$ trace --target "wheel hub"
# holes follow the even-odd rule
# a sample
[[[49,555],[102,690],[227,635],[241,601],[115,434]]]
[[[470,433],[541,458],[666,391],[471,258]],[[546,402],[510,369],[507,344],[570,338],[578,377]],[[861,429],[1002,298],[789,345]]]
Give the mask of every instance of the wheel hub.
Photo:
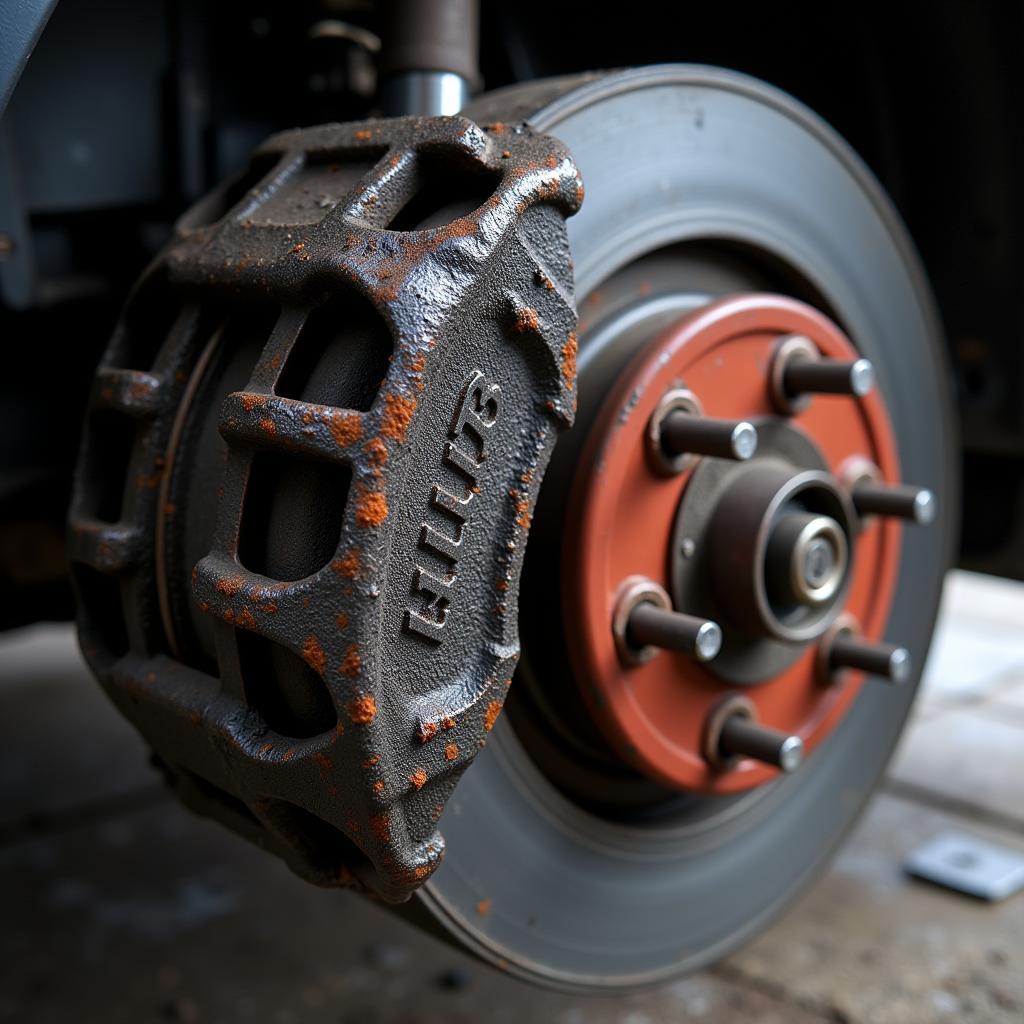
[[[842,720],[865,680],[864,670],[834,672],[830,647],[841,615],[848,637],[877,651],[891,605],[900,555],[900,524],[895,518],[858,513],[858,485],[867,480],[890,495],[901,476],[889,416],[873,384],[873,371],[836,324],[804,303],[780,296],[749,294],[725,298],[684,316],[638,354],[600,407],[573,484],[568,521],[576,524],[564,552],[563,578],[570,656],[590,710],[618,755],[644,774],[671,788],[711,793],[734,793],[763,785],[823,742]]]

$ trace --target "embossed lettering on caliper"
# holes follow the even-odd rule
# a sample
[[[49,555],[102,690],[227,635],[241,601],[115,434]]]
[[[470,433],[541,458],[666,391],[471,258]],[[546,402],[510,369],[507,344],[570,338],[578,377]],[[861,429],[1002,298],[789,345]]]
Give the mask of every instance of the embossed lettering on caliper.
[[[452,599],[452,590],[457,581],[458,564],[466,534],[470,506],[480,490],[480,472],[488,456],[488,438],[501,412],[501,390],[498,384],[487,381],[483,373],[478,370],[473,372],[463,391],[460,404],[452,420],[441,461],[451,472],[447,475],[454,481],[451,491],[439,482],[433,486],[430,499],[431,521],[422,523],[416,550],[430,553],[447,564],[447,573],[441,576],[415,561],[411,583],[415,604],[405,610],[404,623],[406,631],[432,644],[442,643]]]

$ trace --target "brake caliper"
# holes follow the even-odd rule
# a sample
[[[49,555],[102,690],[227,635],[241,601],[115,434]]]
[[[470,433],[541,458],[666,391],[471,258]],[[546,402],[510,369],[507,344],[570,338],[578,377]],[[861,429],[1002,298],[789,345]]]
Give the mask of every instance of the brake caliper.
[[[523,126],[477,125],[463,118],[410,118],[303,129],[273,137],[254,155],[248,175],[193,207],[132,295],[95,379],[69,526],[82,644],[90,665],[118,707],[141,730],[184,800],[281,854],[298,873],[320,885],[361,887],[392,903],[403,900],[431,874],[444,852],[437,822],[461,774],[479,751],[501,708],[518,655],[517,590],[525,542],[540,481],[558,432],[571,424],[575,409],[575,308],[565,223],[583,199],[580,177],[564,146]]]

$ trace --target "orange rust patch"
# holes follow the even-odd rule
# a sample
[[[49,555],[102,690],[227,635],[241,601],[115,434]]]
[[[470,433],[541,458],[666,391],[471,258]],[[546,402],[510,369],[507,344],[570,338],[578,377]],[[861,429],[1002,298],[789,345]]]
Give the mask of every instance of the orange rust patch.
[[[237,624],[244,628],[251,629],[255,629],[255,620],[252,613],[248,607],[243,607],[237,618]]]
[[[502,709],[502,703],[495,701],[491,701],[487,707],[484,718],[484,726],[486,731],[491,731]]]
[[[361,670],[361,659],[358,648],[358,644],[354,642],[349,644],[344,659],[339,667],[339,673],[353,678],[358,676]]]
[[[383,780],[378,780],[373,783],[373,791],[378,794],[382,794],[385,789],[385,784]]]
[[[505,132],[507,126],[502,122],[495,122],[482,126],[488,131],[494,134],[501,134]]]
[[[455,719],[449,716],[446,716],[441,719],[440,724],[445,730],[449,730],[455,727],[456,723]]]
[[[262,418],[259,424],[261,430],[270,435],[276,434],[276,426],[273,420],[269,418]]]
[[[371,723],[375,718],[377,711],[375,700],[373,696],[363,696],[352,702],[348,707],[348,713],[351,720],[356,724],[365,725]]]
[[[333,769],[334,765],[333,760],[326,754],[322,752],[317,752],[312,755],[311,759],[316,766],[325,771]]]
[[[362,424],[360,416],[354,413],[331,413],[328,417],[327,424],[336,443],[343,447],[349,446],[358,441],[362,433]]]
[[[343,612],[336,615],[335,622],[339,629],[346,629],[349,624],[349,616]]]
[[[554,155],[549,155],[545,161],[546,166],[551,169],[556,169],[559,163],[557,159]]]
[[[385,436],[389,437],[400,443],[405,442],[408,429],[417,404],[415,398],[389,394],[385,394],[384,399],[385,408],[381,422],[381,433]]]
[[[375,475],[379,475],[380,468],[388,462],[388,453],[386,445],[378,438],[373,438],[364,445],[364,450],[368,457],[370,462],[375,468]]]
[[[421,743],[425,743],[434,738],[438,731],[438,724],[433,722],[425,722],[420,725],[417,734],[417,738]]]
[[[380,760],[379,755],[372,755],[364,761],[362,767],[365,768],[371,768],[379,764]]]
[[[561,350],[562,361],[561,365],[563,377],[567,387],[572,387],[575,381],[577,370],[577,337],[574,330],[569,335]]]
[[[332,563],[332,567],[335,572],[340,575],[347,578],[353,579],[357,577],[362,568],[361,559],[358,551],[351,550],[343,556]]]
[[[455,760],[458,756],[459,752],[458,744],[452,743],[446,746],[445,751],[445,756],[446,760],[451,761]]]
[[[529,528],[531,521],[528,498],[522,496],[518,490],[514,489],[509,491],[509,495],[513,500],[517,515],[516,524],[525,529]]]
[[[423,353],[418,353],[415,357],[410,360],[409,366],[412,372],[416,373],[420,373],[424,370],[426,363],[426,359]]]
[[[316,636],[311,634],[306,639],[303,646],[303,655],[304,659],[318,674],[322,675],[325,668],[326,656]]]
[[[215,584],[215,589],[222,595],[230,597],[235,595],[242,589],[244,582],[242,576],[233,576],[217,580]]]
[[[357,141],[369,141],[372,137],[372,133],[370,130],[360,129],[355,132],[354,136]]]
[[[409,780],[414,789],[419,790],[425,785],[427,778],[426,772],[422,768],[418,769],[409,776]]]
[[[293,246],[291,252],[294,254],[298,254],[302,252],[305,247],[304,243],[300,242]]]
[[[379,526],[388,516],[388,507],[385,495],[380,492],[364,492],[359,497],[356,504],[355,515],[356,522],[359,526],[369,528]]]
[[[507,580],[502,579],[497,582],[495,586],[501,592],[507,591],[509,584]]]
[[[375,837],[380,843],[385,844],[390,841],[390,825],[388,817],[386,813],[382,813],[370,817],[370,823],[371,829]]]
[[[489,914],[491,907],[491,901],[488,899],[482,899],[476,905],[476,909],[477,913],[483,916]]]
[[[585,191],[584,187],[582,183],[577,185],[575,192],[577,203],[582,204],[584,200],[585,196]]]
[[[526,333],[532,331],[537,331],[539,326],[539,320],[538,315],[535,309],[528,307],[524,307],[516,312],[514,328],[517,333]]]
[[[248,392],[242,394],[242,404],[245,411],[250,412],[255,408],[264,404],[267,396],[255,394]]]

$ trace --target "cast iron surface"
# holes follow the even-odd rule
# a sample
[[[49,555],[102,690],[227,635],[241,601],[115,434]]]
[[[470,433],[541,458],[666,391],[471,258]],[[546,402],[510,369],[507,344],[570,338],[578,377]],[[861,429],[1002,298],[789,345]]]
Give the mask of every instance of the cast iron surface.
[[[538,83],[484,97],[467,112],[480,119],[527,120],[538,130],[553,132],[569,146],[587,181],[588,203],[569,225],[581,315],[579,364],[581,400],[577,427],[558,446],[541,495],[525,571],[521,607],[525,662],[486,751],[457,790],[442,821],[451,854],[417,897],[461,942],[506,969],[542,984],[587,991],[622,989],[656,982],[720,958],[775,917],[822,867],[874,787],[901,728],[915,687],[866,686],[838,731],[793,775],[740,798],[680,798],[613,768],[579,705],[562,647],[561,618],[552,564],[566,524],[559,489],[573,469],[572,454],[615,372],[667,322],[711,295],[753,289],[782,291],[815,304],[839,323],[875,367],[892,419],[904,475],[940,495],[940,518],[929,531],[908,531],[888,638],[908,646],[918,667],[923,663],[954,535],[957,488],[941,344],[931,298],[907,235],[878,186],[848,147],[814,115],[787,97],[751,79],[712,69],[672,66]]]
[[[407,119],[313,128],[274,136],[254,155],[248,176],[201,201],[180,221],[175,238],[139,283],[96,376],[69,529],[83,650],[112,699],[146,736],[182,797],[284,856],[295,870],[318,884],[361,887],[389,902],[401,902],[436,869],[445,847],[436,823],[461,774],[477,754],[501,709],[518,653],[517,592],[523,549],[539,484],[557,433],[575,412],[575,306],[564,219],[580,205],[583,185],[564,146],[521,125],[481,127],[463,118]]]

